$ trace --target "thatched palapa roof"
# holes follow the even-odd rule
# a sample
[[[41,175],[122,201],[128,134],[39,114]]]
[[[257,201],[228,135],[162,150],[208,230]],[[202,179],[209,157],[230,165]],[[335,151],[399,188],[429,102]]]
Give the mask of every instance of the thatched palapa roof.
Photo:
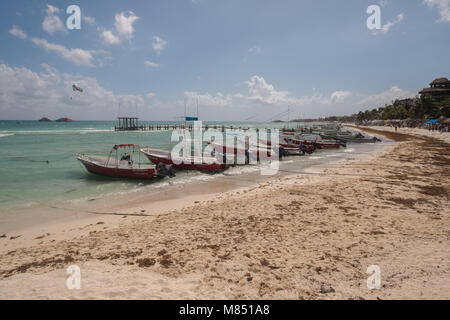
[[[431,85],[444,84],[450,84],[450,80],[449,80],[445,77],[441,77],[443,78],[438,78],[434,80],[430,83],[430,87]]]

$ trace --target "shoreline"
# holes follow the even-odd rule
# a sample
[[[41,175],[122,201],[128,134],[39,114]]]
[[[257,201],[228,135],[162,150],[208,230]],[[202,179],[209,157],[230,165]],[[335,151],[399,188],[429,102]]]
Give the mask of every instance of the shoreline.
[[[171,209],[178,209],[183,206],[192,205],[197,198],[208,198],[216,196],[222,193],[249,187],[286,176],[304,173],[310,168],[334,165],[344,158],[356,156],[361,156],[360,152],[352,153],[353,147],[361,151],[363,155],[391,145],[391,143],[385,141],[383,145],[353,145],[346,149],[334,150],[320,150],[311,156],[299,157],[291,157],[280,162],[280,172],[275,176],[263,176],[259,174],[261,166],[238,166],[214,175],[194,172],[182,172],[183,176],[172,179],[166,179],[132,189],[126,189],[109,192],[105,194],[89,196],[78,199],[59,200],[41,204],[24,209],[5,211],[0,222],[0,235],[4,234],[15,237],[21,234],[28,233],[28,230],[44,230],[55,225],[74,224],[78,220],[89,221],[97,215],[104,212],[107,217],[109,213],[126,214],[141,214],[144,209],[146,214],[152,215]]]
[[[446,176],[439,167],[449,159],[441,149],[449,147],[441,142],[428,149],[425,144],[429,138],[410,137],[406,140],[386,149],[336,163],[333,167],[307,169],[320,174],[293,174],[255,186],[212,195],[201,201],[191,198],[189,204],[180,203],[178,207],[166,208],[154,216],[144,217],[97,216],[81,221],[65,232],[38,235],[11,240],[1,239],[2,248],[0,252],[0,298],[31,298],[34,289],[43,298],[106,298],[185,299],[198,298],[270,299],[429,298],[450,298],[449,271],[444,267],[450,264],[448,231],[449,209],[444,183]],[[70,291],[65,288],[65,267],[71,264],[81,265],[86,290]],[[365,286],[365,267],[375,262],[382,268],[384,285],[381,290],[370,291]],[[434,154],[438,161],[431,163],[425,174],[417,171],[423,161]],[[102,286],[102,281],[118,282],[111,287]],[[424,155],[417,153],[422,147]]]

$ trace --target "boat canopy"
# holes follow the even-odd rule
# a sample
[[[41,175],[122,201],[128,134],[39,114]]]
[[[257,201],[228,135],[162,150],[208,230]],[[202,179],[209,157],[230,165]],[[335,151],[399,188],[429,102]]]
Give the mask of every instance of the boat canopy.
[[[113,149],[117,150],[117,149],[121,148],[132,147],[136,147],[136,145],[132,144],[121,144],[117,145],[114,145]]]

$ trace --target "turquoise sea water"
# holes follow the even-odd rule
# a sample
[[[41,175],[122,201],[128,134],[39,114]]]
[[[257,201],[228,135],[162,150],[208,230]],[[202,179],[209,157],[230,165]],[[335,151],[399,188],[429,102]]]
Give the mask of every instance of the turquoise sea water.
[[[69,123],[26,121],[0,121],[0,210],[8,210],[24,207],[30,207],[60,200],[77,199],[106,193],[119,190],[128,190],[142,185],[142,181],[125,180],[116,180],[88,174],[75,157],[77,153],[82,153],[107,156],[114,144],[123,144],[130,143],[157,148],[169,149],[171,131],[149,132],[115,132],[113,128],[116,123],[112,121],[76,121]],[[265,127],[269,124],[259,123],[232,123],[233,126],[257,127]],[[208,124],[223,124],[230,125],[230,123],[210,122]],[[156,124],[159,122],[140,122],[140,124]],[[284,124],[275,124],[271,123],[270,126],[281,126]],[[143,156],[141,161],[148,162]]]

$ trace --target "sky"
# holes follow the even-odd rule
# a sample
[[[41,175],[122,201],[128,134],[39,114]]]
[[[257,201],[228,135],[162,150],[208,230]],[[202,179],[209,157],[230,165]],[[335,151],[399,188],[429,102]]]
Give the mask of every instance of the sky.
[[[0,13],[0,119],[7,120],[69,117],[75,120],[113,120],[118,116],[137,116],[144,120],[175,120],[184,115],[186,105],[187,115],[196,116],[198,107],[200,120],[209,121],[265,121],[353,114],[359,111],[383,106],[398,98],[413,97],[437,77],[450,77],[450,0],[303,0],[169,0],[161,1],[139,0],[121,1],[10,0],[2,2]],[[71,4],[81,8],[81,29],[68,29],[66,22],[70,15],[66,11]],[[372,14],[366,10],[371,4],[380,7],[380,29],[369,29],[367,23]],[[72,83],[82,87],[84,92],[73,92]]]

